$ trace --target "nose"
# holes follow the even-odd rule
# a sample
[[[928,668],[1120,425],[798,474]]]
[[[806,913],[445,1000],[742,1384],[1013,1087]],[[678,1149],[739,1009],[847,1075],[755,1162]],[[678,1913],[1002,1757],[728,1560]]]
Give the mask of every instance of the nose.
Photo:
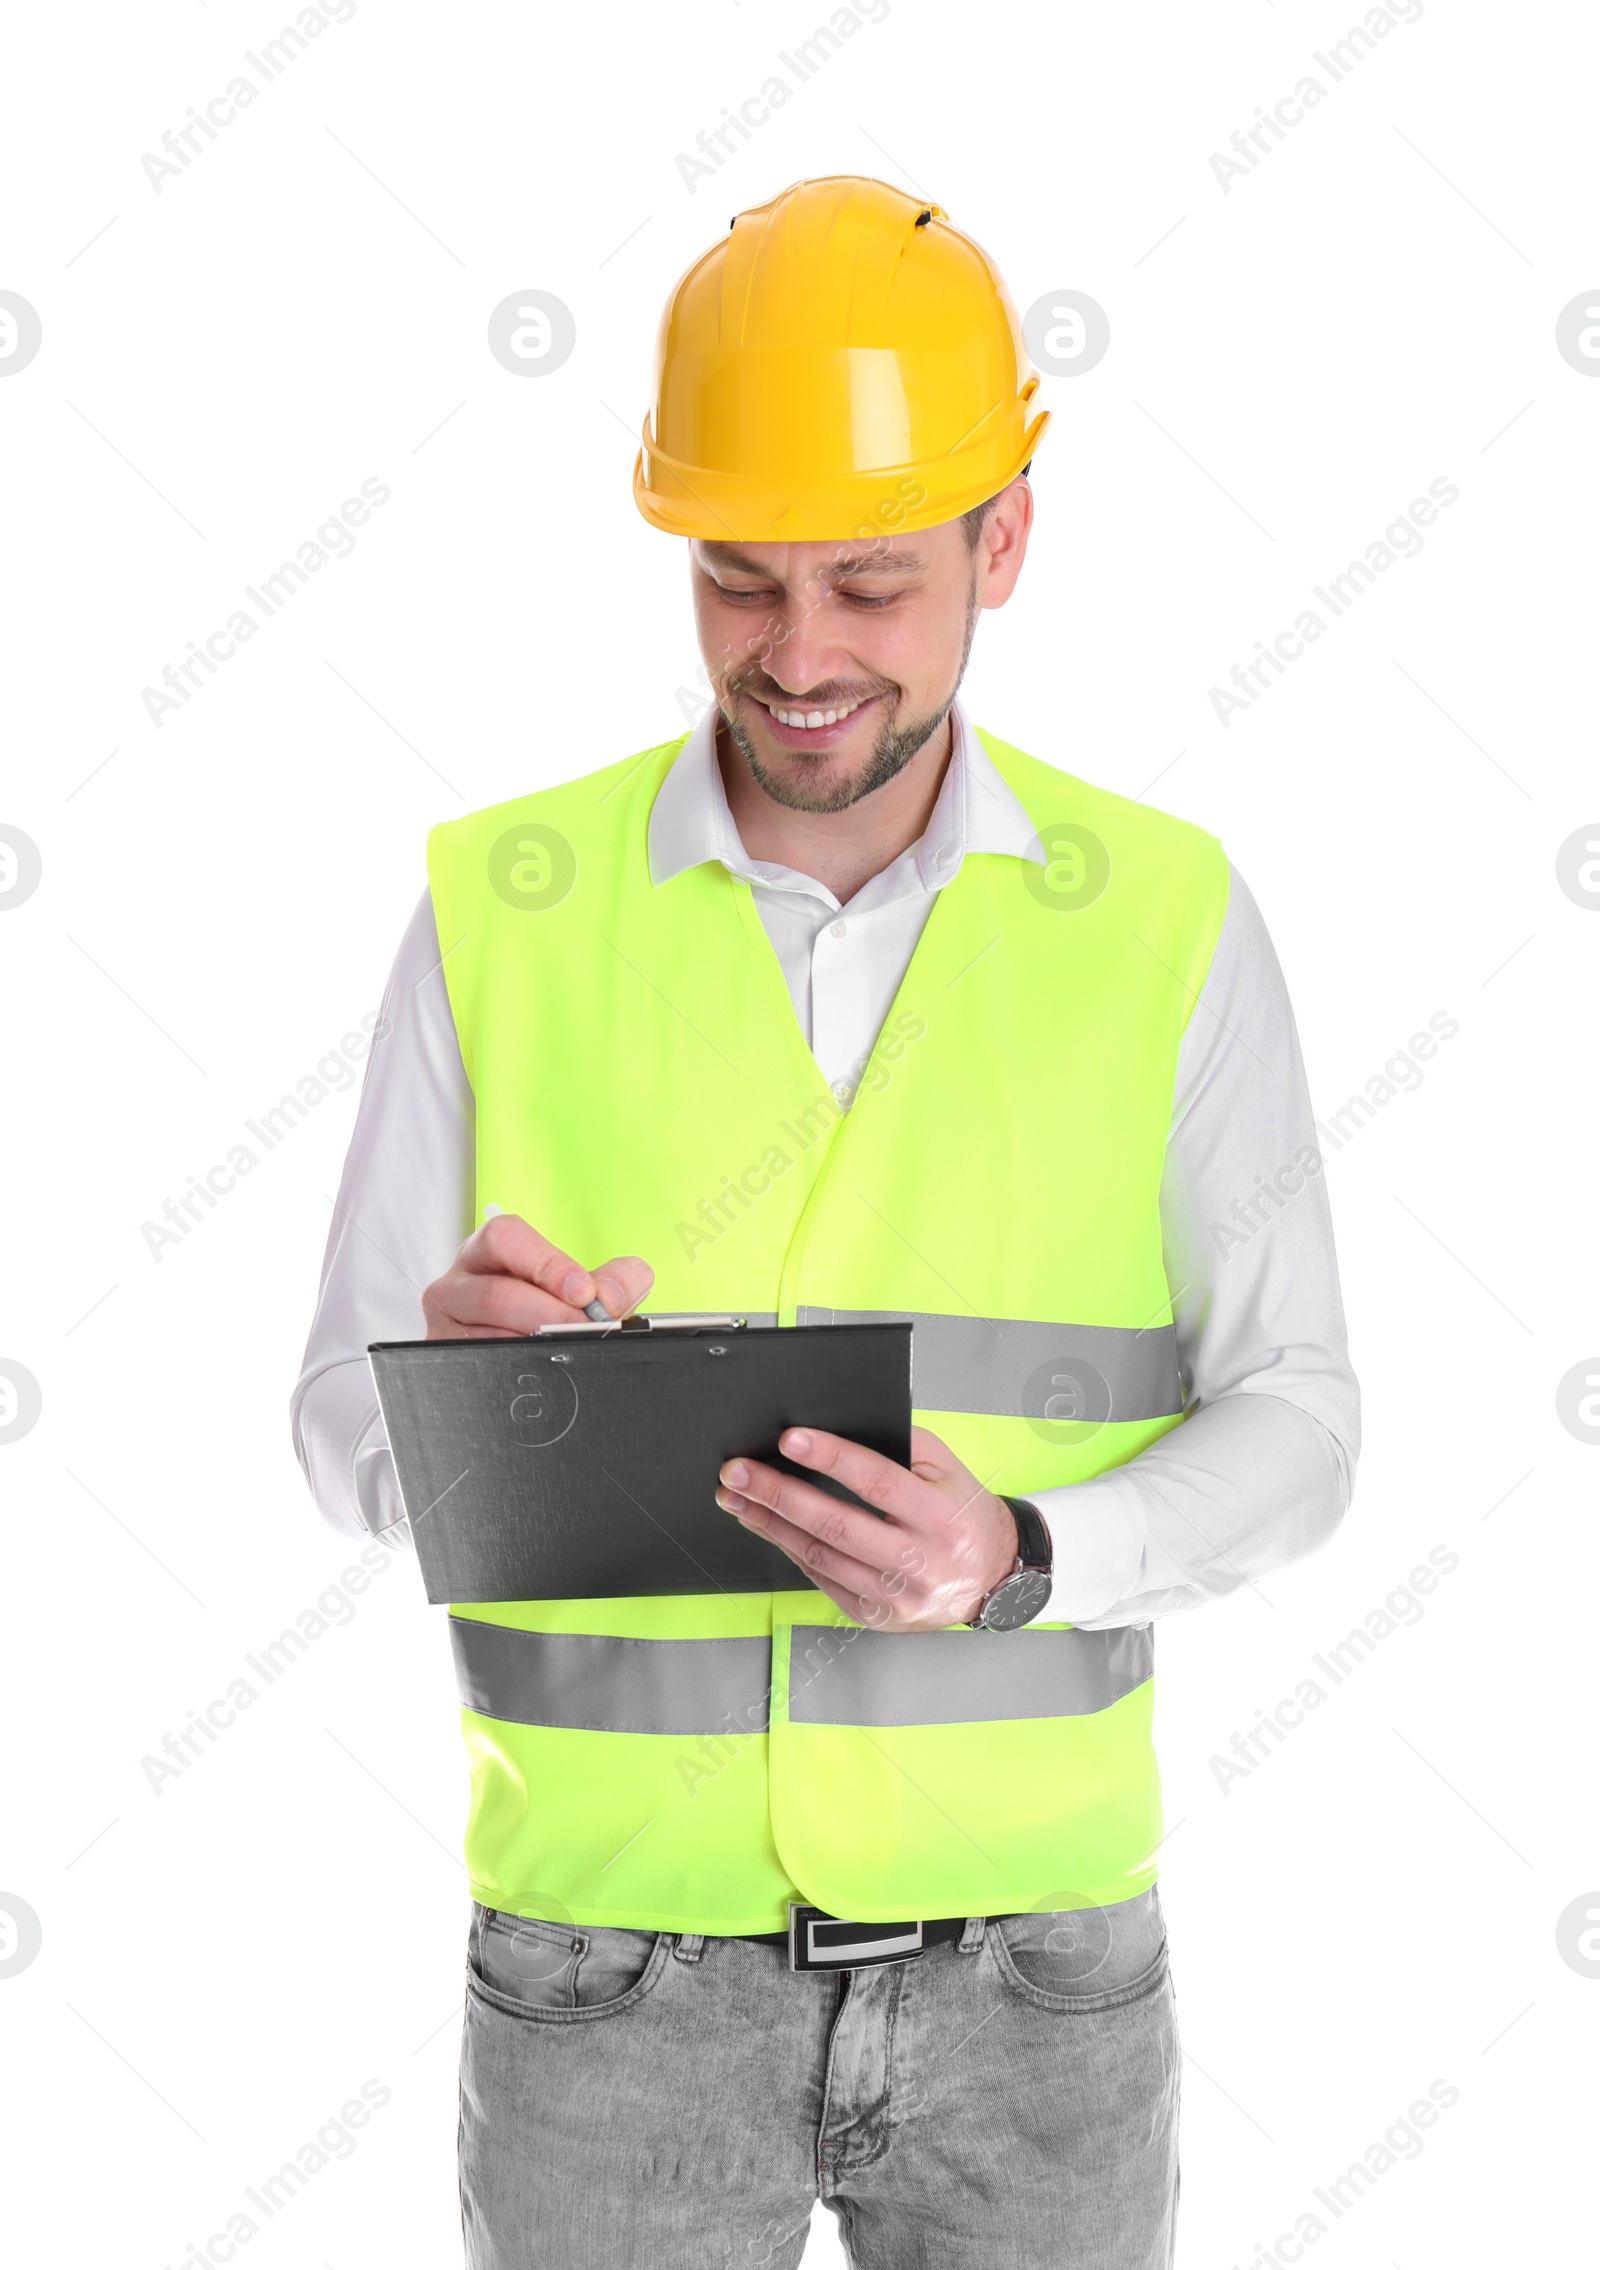
[[[851,670],[848,655],[818,616],[824,611],[818,609],[810,614],[785,614],[756,650],[756,656],[770,684],[797,698],[812,696],[816,689],[826,689],[860,675]]]

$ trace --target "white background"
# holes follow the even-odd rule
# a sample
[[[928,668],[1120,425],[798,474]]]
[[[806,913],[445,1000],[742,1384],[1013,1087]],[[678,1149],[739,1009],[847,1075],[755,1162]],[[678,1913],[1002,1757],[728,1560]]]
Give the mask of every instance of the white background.
[[[896,0],[693,191],[674,162],[828,16],[795,0],[543,12],[360,2],[157,192],[140,164],[292,16],[245,0],[14,14],[9,33],[0,277],[43,321],[38,357],[2,383],[6,688],[0,819],[38,844],[43,883],[0,921],[9,1125],[0,1352],[40,1382],[40,1421],[5,1448],[4,1892],[42,1920],[38,1959],[0,1980],[7,2221],[20,2259],[175,2266],[370,2078],[389,2102],[245,2251],[255,2265],[459,2261],[454,2168],[466,1785],[443,1627],[398,1565],[182,1774],[152,1790],[143,1763],[351,1562],[305,1494],[286,1423],[355,1091],[334,1094],[159,1261],[141,1230],[377,1004],[436,819],[598,766],[683,730],[696,668],[682,548],[639,520],[628,490],[658,310],[676,275],[746,207],[806,174],[872,171],[941,203],[1003,266],[1019,309],[1070,287],[1108,311],[1111,349],[1094,371],[1046,379],[1036,541],[1016,601],[983,622],[965,692],[977,721],[1046,759],[1215,830],[1260,898],[1287,972],[1324,1117],[1442,1010],[1460,1031],[1328,1164],[1367,1437],[1354,1508],[1314,1560],[1162,1631],[1159,1735],[1173,1829],[1163,1878],[1186,2055],[1182,2264],[1246,2265],[1437,2079],[1460,2098],[1314,2249],[1344,2266],[1571,2258],[1600,1983],[1560,1957],[1556,1918],[1598,1884],[1591,1665],[1598,1449],[1558,1422],[1556,1383],[1600,1348],[1592,1133],[1600,915],[1557,887],[1557,848],[1598,814],[1593,637],[1599,383],[1556,352],[1557,313],[1597,285],[1593,17],[1430,0],[1225,191],[1209,162],[1365,13],[1332,0],[997,11]],[[158,728],[140,696],[373,475],[393,491],[359,536]],[[1441,475],[1460,500],[1244,714],[1220,723],[1209,695]],[[1305,1723],[1225,1791],[1211,1762],[1439,1545],[1460,1564]],[[533,287],[574,311],[577,349],[558,372],[513,376],[486,349],[490,309]],[[820,2210],[807,2264],[842,2260]]]

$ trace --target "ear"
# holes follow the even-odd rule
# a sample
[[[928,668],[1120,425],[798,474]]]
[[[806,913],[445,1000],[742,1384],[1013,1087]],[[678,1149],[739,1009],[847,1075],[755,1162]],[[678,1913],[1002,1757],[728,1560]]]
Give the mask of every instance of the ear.
[[[982,608],[994,608],[1004,604],[1014,589],[1021,572],[1033,520],[1033,500],[1030,482],[1020,474],[997,498],[983,525],[976,552],[977,604]]]

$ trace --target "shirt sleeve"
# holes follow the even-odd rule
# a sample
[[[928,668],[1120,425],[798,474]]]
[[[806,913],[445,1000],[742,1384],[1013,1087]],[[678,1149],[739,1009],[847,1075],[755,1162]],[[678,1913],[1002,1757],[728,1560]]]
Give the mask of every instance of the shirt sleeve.
[[[1230,896],[1211,966],[1181,1041],[1160,1204],[1185,1400],[1186,1422],[1124,1464],[1086,1482],[1032,1493],[1052,1531],[1055,1573],[1048,1614],[1093,1628],[1148,1621],[1228,1594],[1325,1544],[1348,1507],[1359,1444],[1359,1395],[1348,1354],[1328,1200],[1300,1048],[1284,979],[1256,902],[1231,868]]]
[[[290,1410],[294,1446],[317,1505],[332,1527],[345,1532],[409,1531],[365,1350],[372,1341],[423,1337],[422,1291],[449,1263],[474,1224],[475,1104],[462,1062],[438,948],[430,896],[425,892],[403,936],[386,989],[327,1241],[317,1307]]]

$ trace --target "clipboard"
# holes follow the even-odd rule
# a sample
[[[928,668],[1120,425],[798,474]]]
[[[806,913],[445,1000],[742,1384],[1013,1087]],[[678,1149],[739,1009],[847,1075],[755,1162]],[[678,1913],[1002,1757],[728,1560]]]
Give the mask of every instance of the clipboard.
[[[374,1343],[367,1350],[427,1598],[432,1604],[803,1589],[812,1582],[783,1552],[730,1517],[714,1500],[719,1466],[732,1455],[750,1455],[861,1508],[854,1492],[779,1455],[778,1436],[802,1423],[841,1435],[904,1465],[910,1464],[911,1321],[752,1327],[740,1316],[716,1315],[550,1326],[529,1337]]]

